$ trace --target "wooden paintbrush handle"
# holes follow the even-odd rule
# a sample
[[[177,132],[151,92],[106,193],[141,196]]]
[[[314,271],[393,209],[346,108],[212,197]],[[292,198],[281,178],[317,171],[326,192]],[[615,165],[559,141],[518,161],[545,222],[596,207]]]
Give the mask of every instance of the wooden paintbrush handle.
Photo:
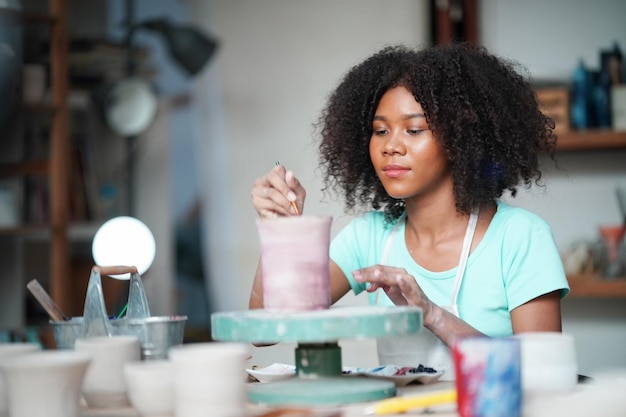
[[[138,272],[136,266],[94,266],[92,269],[99,272],[102,275],[120,275],[128,273],[133,274]]]
[[[32,279],[27,285],[28,289],[39,302],[49,315],[54,321],[62,321],[66,320],[62,311],[36,279]]]

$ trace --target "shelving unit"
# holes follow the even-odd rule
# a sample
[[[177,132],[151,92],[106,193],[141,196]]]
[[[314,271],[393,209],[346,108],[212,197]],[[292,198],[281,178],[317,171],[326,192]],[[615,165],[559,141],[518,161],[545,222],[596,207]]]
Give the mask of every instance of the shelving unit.
[[[612,279],[608,279],[597,276],[578,275],[576,276],[568,276],[568,281],[570,285],[570,296],[580,298],[588,297],[601,298],[626,298],[626,277]]]
[[[621,149],[626,150],[626,131],[602,130],[573,131],[566,132],[558,135],[557,144],[557,152],[582,151],[617,150]],[[588,297],[599,298],[626,298],[626,277],[622,277],[611,279],[604,278],[597,275],[578,275],[574,276],[568,276],[568,281],[570,285],[570,296],[580,298]]]
[[[7,261],[15,264],[21,262],[25,251],[22,246],[35,236],[46,235],[49,260],[48,277],[50,294],[55,301],[64,310],[70,311],[72,300],[70,265],[70,254],[68,236],[69,172],[69,110],[67,105],[68,89],[68,42],[67,27],[68,5],[67,0],[47,0],[48,13],[32,13],[0,8],[0,18],[9,24],[19,26],[26,32],[35,25],[44,25],[49,32],[49,79],[50,101],[41,105],[23,106],[21,111],[26,114],[34,112],[44,113],[43,117],[49,118],[49,154],[47,158],[39,160],[17,161],[0,165],[0,179],[18,178],[30,175],[47,176],[49,191],[48,221],[45,225],[21,223],[14,226],[0,228],[1,245],[5,250],[0,285],[6,298],[1,302],[6,305],[0,311],[12,315],[8,321],[9,325],[24,324],[24,318],[15,318],[15,311],[24,311],[24,300],[5,300],[9,298],[24,297],[26,282],[22,282],[24,266],[18,265],[6,265]],[[0,323],[0,327],[7,322],[6,319]]]
[[[585,131],[571,131],[558,134],[557,145],[557,151],[587,151],[609,149],[626,149],[626,131],[600,130],[587,130]]]

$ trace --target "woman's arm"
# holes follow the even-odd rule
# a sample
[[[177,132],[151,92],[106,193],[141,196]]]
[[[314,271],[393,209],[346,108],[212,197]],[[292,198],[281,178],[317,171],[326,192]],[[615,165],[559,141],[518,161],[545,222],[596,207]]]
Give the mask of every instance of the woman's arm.
[[[561,323],[561,309],[560,302],[561,298],[559,289],[557,290],[537,297],[527,302],[512,310],[511,314],[513,333],[517,333],[535,331],[554,331],[559,332],[562,330]]]
[[[483,334],[458,317],[433,303],[423,292],[412,276],[406,273],[404,269],[377,265],[372,267],[364,268],[353,273],[355,280],[359,282],[370,282],[369,293],[381,287],[396,305],[408,305],[421,307],[423,311],[423,320],[424,326],[449,346],[455,337]],[[559,290],[534,298],[511,311],[512,326],[514,333],[533,331],[561,331],[560,296]]]
[[[335,303],[345,295],[351,289],[348,281],[343,272],[339,267],[334,261],[330,260],[330,286],[331,304]]]
[[[249,301],[249,309],[262,309],[264,304],[263,303],[263,296],[262,273],[262,268],[261,261],[259,260],[256,271],[253,283],[251,290]]]
[[[511,311],[511,316],[513,333],[548,331],[561,332],[560,291],[554,291],[533,299]],[[454,337],[477,335],[482,334],[464,321],[440,307],[433,305],[434,310],[429,314],[428,321],[424,320],[424,326],[441,339],[446,345],[450,346]]]
[[[412,275],[408,274],[405,269],[379,265],[371,266],[352,272],[356,282],[370,282],[367,292],[372,292],[382,288],[390,299],[397,305],[403,305],[416,306],[422,308],[424,326],[449,346],[454,338],[460,336],[481,335],[481,333],[470,325],[431,301],[423,292]]]

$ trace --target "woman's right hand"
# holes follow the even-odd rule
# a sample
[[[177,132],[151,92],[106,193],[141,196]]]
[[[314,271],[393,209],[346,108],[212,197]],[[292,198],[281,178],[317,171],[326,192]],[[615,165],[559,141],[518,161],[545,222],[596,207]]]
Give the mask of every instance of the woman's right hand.
[[[288,171],[281,165],[276,165],[264,176],[255,180],[251,193],[253,205],[260,218],[283,216],[289,216],[297,214],[292,206],[291,202],[294,201],[301,215],[302,214],[306,195],[306,191],[295,177],[292,171]]]

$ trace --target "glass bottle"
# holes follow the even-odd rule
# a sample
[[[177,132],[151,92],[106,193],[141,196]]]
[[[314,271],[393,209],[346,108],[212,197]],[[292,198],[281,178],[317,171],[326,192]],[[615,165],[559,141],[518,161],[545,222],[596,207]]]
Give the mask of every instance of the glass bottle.
[[[624,237],[626,233],[626,225],[621,225],[619,226],[605,226],[599,227],[599,232],[605,247],[603,271],[603,275],[605,278],[612,279],[626,276],[626,268],[623,261],[620,257],[620,251],[621,247],[624,243]]]
[[[572,105],[570,110],[571,114],[571,121],[573,129],[585,129],[590,127],[588,118],[589,114],[590,84],[590,75],[582,59],[581,58],[573,75],[572,100]]]

